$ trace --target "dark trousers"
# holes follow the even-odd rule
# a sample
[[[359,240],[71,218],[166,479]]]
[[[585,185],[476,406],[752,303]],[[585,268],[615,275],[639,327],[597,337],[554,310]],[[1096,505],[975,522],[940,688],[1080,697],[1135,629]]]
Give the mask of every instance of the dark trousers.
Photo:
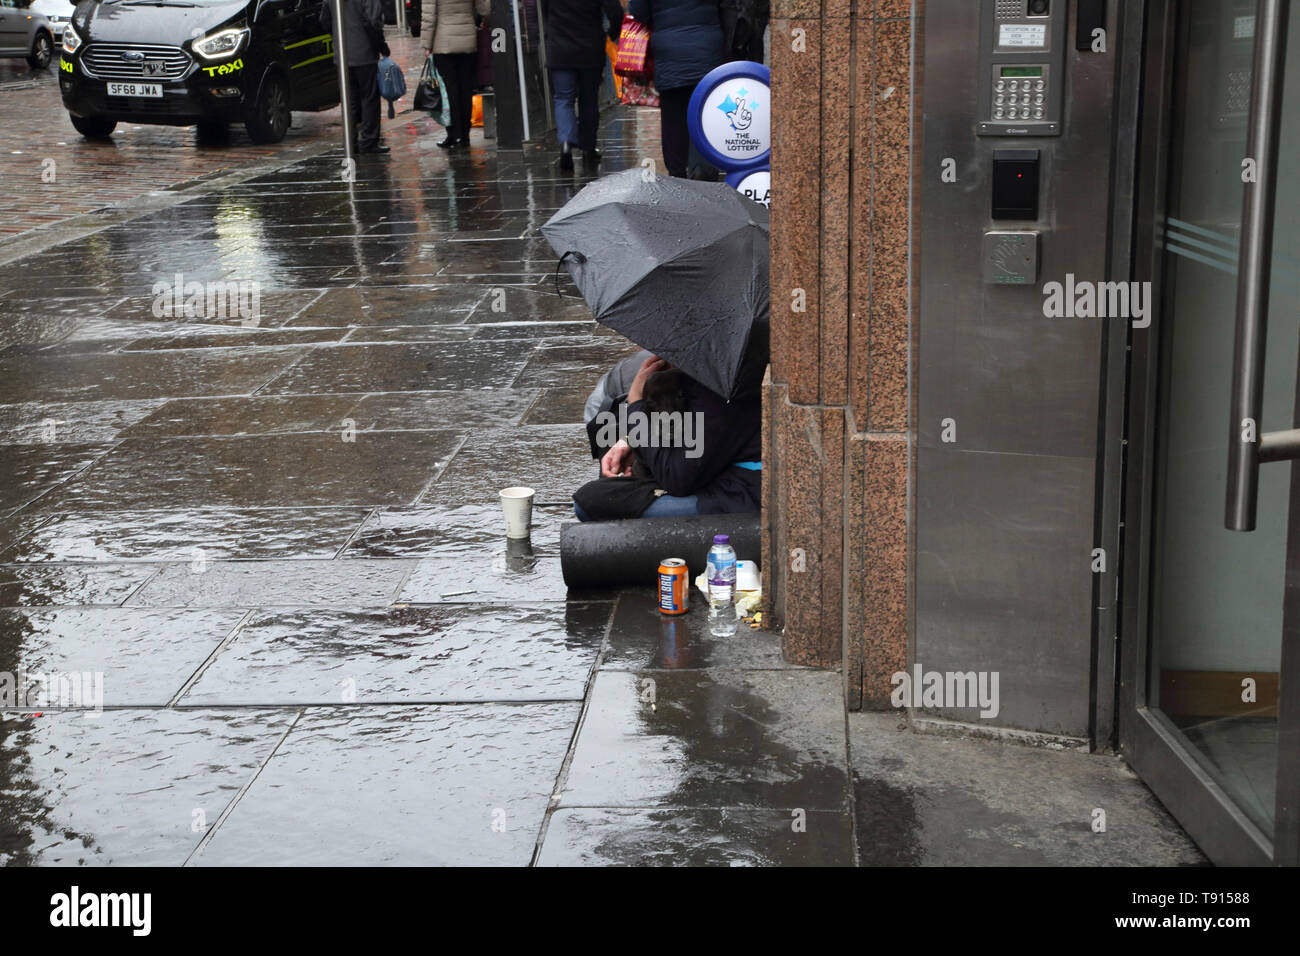
[[[472,115],[472,98],[477,76],[477,53],[438,54],[434,53],[434,64],[447,89],[449,98],[450,124],[447,135],[454,139],[468,140]]]
[[[358,149],[369,149],[377,145],[379,140],[380,118],[380,95],[376,63],[348,67],[348,77],[352,122],[359,125],[356,144]]]
[[[661,138],[664,161],[670,176],[682,178],[687,177],[690,152],[690,140],[687,120],[689,101],[695,87],[687,86],[660,90]]]
[[[567,143],[586,151],[596,150],[599,115],[599,95],[603,74],[603,67],[572,69],[552,69],[550,73],[555,109],[558,142]]]

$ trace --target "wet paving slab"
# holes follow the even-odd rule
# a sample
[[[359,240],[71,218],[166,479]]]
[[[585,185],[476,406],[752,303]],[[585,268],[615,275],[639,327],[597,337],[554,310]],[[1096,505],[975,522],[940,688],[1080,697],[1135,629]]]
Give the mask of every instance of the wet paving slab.
[[[510,387],[526,362],[529,349],[522,349],[515,343],[449,343],[401,343],[366,345],[344,345],[317,348],[260,390],[262,394],[310,393],[431,391],[453,389],[498,389]]]
[[[0,445],[0,516],[30,503],[79,473],[114,448],[113,444],[72,442],[32,445]]]
[[[578,388],[547,388],[542,390],[525,415],[522,424],[531,425],[576,424],[583,422],[586,402],[591,392],[590,388],[580,387]]]
[[[396,608],[366,612],[325,610],[320,607],[254,615],[208,665],[179,702],[181,706],[284,703],[322,705],[349,703],[378,704],[489,701],[581,701],[610,618],[612,603],[589,602],[558,607],[541,603],[501,609],[478,606]]]
[[[361,396],[353,395],[309,396],[260,396],[196,400],[174,400],[154,409],[121,433],[123,437],[234,436],[342,430],[349,411]]]
[[[289,326],[399,326],[461,323],[487,293],[478,285],[446,284],[434,285],[335,288],[327,291],[292,319]]]
[[[166,403],[164,399],[124,400],[100,402],[49,403],[39,402],[0,406],[0,444],[44,444],[56,442],[88,443],[112,441]]]
[[[150,565],[118,566],[42,565],[0,565],[0,607],[40,607],[49,606],[120,605],[133,595],[147,581],[158,573],[158,568]]]
[[[293,712],[140,710],[132,709],[91,714],[46,712],[38,717],[0,716],[0,863],[7,865],[83,866],[92,865],[182,866],[237,794],[254,778],[296,716]]]
[[[435,505],[379,509],[368,516],[348,544],[344,553],[347,557],[439,557],[474,560],[489,555],[501,572],[507,568],[507,558],[525,561],[533,556],[558,556],[561,528],[564,523],[573,520],[572,509],[562,505],[534,506],[532,513],[529,539],[512,542],[505,537],[506,527],[501,510],[495,505]]]
[[[319,607],[377,607],[390,605],[415,567],[415,562],[390,559],[362,559],[334,561],[301,560],[289,561],[217,561],[166,565],[126,602],[131,607],[251,607],[309,605]]]
[[[839,674],[811,671],[666,670],[621,672],[601,670],[596,676],[559,803],[563,806],[600,807],[755,807],[816,809],[847,812],[848,802],[844,716]]]
[[[527,389],[474,389],[466,390],[403,392],[366,395],[347,410],[346,417],[352,420],[359,431],[417,430],[444,427],[450,422],[467,431],[515,424],[536,399],[538,391]]]
[[[0,656],[6,673],[95,675],[101,687],[103,707],[163,707],[173,700],[200,666],[231,633],[245,612],[232,609],[178,610],[67,607],[55,609],[0,609]]]
[[[50,401],[75,401],[129,399],[177,398],[201,395],[248,394],[267,384],[304,355],[302,347],[284,347],[252,350],[202,350],[194,352],[144,352],[57,356],[0,357],[0,405],[30,402],[37,396]]]
[[[866,866],[1167,866],[1205,865],[1205,858],[1158,801],[1118,756],[1030,746],[1012,739],[973,739],[933,733],[916,733],[897,714],[853,713],[848,716],[858,833],[871,835],[859,841],[859,864]],[[1105,832],[1092,830],[1097,808],[1105,812]]]
[[[332,865],[437,864],[525,866],[530,863],[556,774],[561,767],[579,708],[576,703],[510,705],[502,704],[394,708],[382,711],[341,708],[306,711],[227,817],[190,861],[192,865]]]
[[[20,513],[0,526],[0,562],[49,562],[180,561],[192,563],[225,559],[330,558],[339,554],[372,511],[366,508],[246,509],[200,508],[195,509],[42,515]]]
[[[854,866],[852,826],[846,814],[816,810],[682,809],[645,810],[620,808],[566,809],[555,810],[549,820],[537,866],[712,866]]]
[[[562,387],[576,381],[596,381],[606,371],[622,359],[638,351],[637,347],[622,339],[596,340],[593,344],[567,345],[548,345],[534,351],[515,383],[518,387]]]
[[[41,510],[78,511],[110,510],[125,501],[139,508],[196,507],[270,507],[411,504],[464,439],[458,432],[426,431],[406,433],[364,433],[347,442],[345,434],[280,434],[210,439],[200,442],[178,439],[127,439],[106,452],[90,447],[81,452],[97,463],[61,487],[56,495],[41,499]],[[71,451],[82,446],[45,446],[71,449],[59,463],[69,468],[81,460]],[[56,476],[43,473],[29,485],[52,482]]]
[[[591,457],[590,445],[585,426],[575,424],[566,426],[532,426],[510,430],[496,429],[475,431],[468,437],[451,462],[423,496],[421,503],[480,503],[497,500],[500,489],[519,485],[536,489],[536,503],[572,505],[572,493],[578,486],[599,476],[599,463]],[[510,453],[502,455],[507,446]],[[538,465],[545,461],[544,470]]]

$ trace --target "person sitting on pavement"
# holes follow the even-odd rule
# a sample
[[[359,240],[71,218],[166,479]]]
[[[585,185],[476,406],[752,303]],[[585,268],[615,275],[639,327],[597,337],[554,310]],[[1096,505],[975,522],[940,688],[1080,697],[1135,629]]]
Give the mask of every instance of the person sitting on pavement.
[[[357,129],[357,152],[363,154],[388,153],[390,148],[380,143],[380,93],[378,79],[378,61],[381,55],[388,55],[389,50],[383,36],[383,11],[380,0],[343,0],[343,30],[346,47],[348,86],[351,107],[349,119]],[[320,16],[322,27],[332,33],[332,4],[326,2]]]
[[[625,413],[613,409],[598,416],[610,430],[628,425],[626,435],[615,440],[601,459],[601,478],[582,486],[574,495],[574,512],[580,521],[642,517],[649,518],[759,511],[761,480],[761,402],[756,396],[726,401],[653,354],[643,361],[628,391]],[[672,421],[677,429],[659,426]]]

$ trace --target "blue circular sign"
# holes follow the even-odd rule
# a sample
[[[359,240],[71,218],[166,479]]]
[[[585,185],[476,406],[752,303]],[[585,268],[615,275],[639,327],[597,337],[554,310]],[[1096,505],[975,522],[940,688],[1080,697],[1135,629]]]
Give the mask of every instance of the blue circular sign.
[[[747,197],[770,209],[771,180],[769,166],[763,166],[729,173],[725,179],[726,183]]]
[[[771,116],[770,71],[766,66],[750,61],[735,61],[718,67],[705,76],[695,88],[688,107],[688,126],[692,140],[703,156],[720,169],[733,172],[768,165],[771,148]]]

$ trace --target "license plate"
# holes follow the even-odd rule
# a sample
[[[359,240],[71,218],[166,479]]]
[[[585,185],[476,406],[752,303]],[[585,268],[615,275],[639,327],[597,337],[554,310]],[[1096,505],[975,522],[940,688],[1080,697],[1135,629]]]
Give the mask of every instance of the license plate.
[[[111,96],[132,97],[147,97],[162,98],[162,84],[154,83],[122,82],[108,82],[107,87],[107,95]]]

